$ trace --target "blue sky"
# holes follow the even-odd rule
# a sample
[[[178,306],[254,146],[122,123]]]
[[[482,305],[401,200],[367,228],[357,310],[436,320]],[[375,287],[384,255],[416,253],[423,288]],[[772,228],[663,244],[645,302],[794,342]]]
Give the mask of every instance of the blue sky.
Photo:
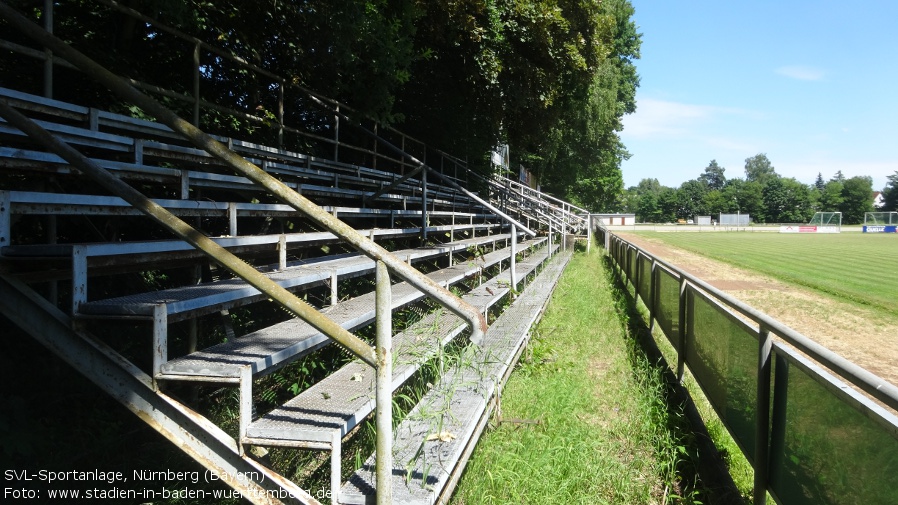
[[[642,81],[637,94],[637,113],[625,117],[622,138],[633,157],[621,164],[626,188],[645,178],[656,178],[665,186],[675,187],[702,174],[713,158],[724,168],[726,178],[744,178],[745,158],[765,152],[779,174],[810,184],[820,172],[827,181],[839,170],[847,177],[862,175],[873,177],[873,190],[882,190],[887,176],[898,171],[898,0],[862,0],[854,2],[821,0],[704,1],[630,0],[635,9],[635,21],[642,36],[641,59],[635,62]]]

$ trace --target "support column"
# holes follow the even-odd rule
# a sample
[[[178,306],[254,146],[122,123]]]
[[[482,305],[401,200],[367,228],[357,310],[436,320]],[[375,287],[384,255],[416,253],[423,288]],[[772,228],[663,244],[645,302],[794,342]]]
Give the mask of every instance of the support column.
[[[376,357],[377,361],[376,378],[376,412],[375,416],[376,438],[375,468],[376,476],[376,504],[381,505],[392,505],[392,472],[393,466],[392,443],[393,436],[392,429],[392,333],[391,310],[391,290],[389,273],[385,264],[379,260],[376,265]]]

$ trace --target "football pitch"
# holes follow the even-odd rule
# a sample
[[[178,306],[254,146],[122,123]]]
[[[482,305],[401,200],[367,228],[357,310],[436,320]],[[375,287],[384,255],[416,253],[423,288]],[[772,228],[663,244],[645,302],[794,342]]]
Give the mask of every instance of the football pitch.
[[[803,286],[827,295],[898,315],[898,235],[851,233],[829,234],[729,233],[687,233],[637,232],[641,236],[652,239],[742,268],[755,271],[792,284]]]

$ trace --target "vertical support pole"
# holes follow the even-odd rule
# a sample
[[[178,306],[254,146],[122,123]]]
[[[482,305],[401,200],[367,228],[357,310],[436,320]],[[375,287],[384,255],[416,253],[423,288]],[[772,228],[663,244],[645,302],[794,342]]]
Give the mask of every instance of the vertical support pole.
[[[656,299],[658,295],[657,284],[657,276],[658,274],[655,260],[653,259],[651,264],[650,277],[650,288],[648,309],[649,313],[649,332],[651,333],[654,329],[656,309]]]
[[[403,157],[400,157],[401,161],[400,162],[400,175],[404,175],[406,163],[404,155]],[[401,149],[404,153],[406,151],[405,146],[406,138],[406,137],[405,133],[401,134]]]
[[[200,43],[198,42],[194,45],[193,58],[193,67],[194,71],[193,88],[193,96],[194,100],[193,107],[193,125],[199,128],[200,126],[200,82],[201,78],[200,59]]]
[[[770,446],[768,456],[768,481],[773,487],[782,474],[785,445],[787,414],[789,371],[789,361],[780,354],[776,354],[773,388],[773,394],[772,423],[770,429]]]
[[[80,305],[87,302],[87,256],[85,246],[79,245],[72,246],[72,313],[77,314],[80,309]]]
[[[154,306],[153,313],[152,329],[153,337],[153,351],[152,370],[154,385],[158,391],[158,384],[156,384],[156,377],[159,373],[163,364],[167,362],[167,308],[165,304],[158,304]]]
[[[455,213],[453,212],[451,219],[450,238],[450,242],[454,242],[454,238],[455,220]]]
[[[551,220],[549,220],[548,242],[548,254],[551,255],[553,254],[553,224]]]
[[[280,149],[284,149],[284,129],[285,91],[285,82],[281,81],[279,84],[278,111],[278,120],[279,124],[278,139],[278,145]]]
[[[378,150],[378,124],[374,122],[373,129],[374,134],[373,141],[374,142],[373,149],[373,153],[372,168],[377,170]]]
[[[11,227],[12,221],[11,196],[9,191],[0,191],[0,247],[13,245],[11,243]]]
[[[339,299],[338,294],[338,275],[336,270],[331,271],[331,276],[330,280],[331,288],[330,305],[335,306],[338,302]]]
[[[279,266],[279,270],[285,270],[287,266],[287,243],[285,234],[281,234],[278,239],[278,248]]]
[[[239,379],[239,419],[238,450],[241,457],[245,455],[244,447],[242,442],[245,437],[249,425],[252,420],[252,373],[250,365],[240,366]]]
[[[334,132],[334,161],[339,161],[339,149],[340,137],[339,133],[340,129],[340,106],[337,104],[336,108]]]
[[[759,349],[757,374],[756,435],[754,473],[754,484],[753,501],[754,505],[765,505],[768,476],[769,438],[770,430],[769,423],[770,415],[772,339],[769,330],[762,325],[759,330]]]
[[[338,505],[338,501],[341,482],[341,471],[342,460],[341,462],[342,449],[341,432],[338,430],[333,430],[331,444],[331,456],[330,460],[331,472],[330,480],[331,490],[331,505]]]
[[[592,219],[592,215],[590,213],[587,217],[587,254],[591,253],[591,246],[593,239]]]
[[[197,317],[193,317],[189,319],[188,338],[188,347],[187,352],[190,353],[196,352],[198,344],[199,322]],[[202,266],[199,263],[192,268],[190,283],[195,285],[200,283],[202,278]]]
[[[516,270],[517,239],[517,231],[516,226],[512,224],[511,227],[511,236],[510,247],[511,251],[510,260],[510,277],[512,288],[513,290],[517,291],[518,286],[517,284],[518,280]]]
[[[51,214],[46,217],[47,233],[47,241],[51,244],[56,244],[58,240],[58,235],[57,224],[58,226],[57,216]],[[57,305],[58,299],[58,281],[54,280],[48,282],[48,299],[53,305]]]
[[[425,245],[427,238],[427,232],[428,218],[427,205],[428,187],[427,178],[428,168],[425,167],[421,172],[422,182],[422,227],[421,234],[422,246]]]
[[[43,73],[44,85],[43,93],[45,98],[53,99],[53,52],[45,48]],[[53,27],[54,23],[53,18],[54,4],[53,0],[44,0],[43,19],[44,28],[49,34],[53,35]]]
[[[685,278],[681,276],[679,288],[678,321],[678,336],[677,363],[677,377],[678,381],[682,382],[685,370],[685,361],[687,325],[687,282]]]
[[[189,171],[183,168],[180,175],[181,197],[182,200],[186,200],[189,199],[189,190],[190,186]]]
[[[236,202],[229,202],[228,205],[229,231],[229,235],[236,237],[237,235],[237,215]]]
[[[389,273],[384,263],[377,260],[376,269],[376,352],[378,366],[376,372],[376,493],[376,504],[381,505],[388,505],[392,503],[392,393],[391,383],[392,379],[392,348],[391,291]]]

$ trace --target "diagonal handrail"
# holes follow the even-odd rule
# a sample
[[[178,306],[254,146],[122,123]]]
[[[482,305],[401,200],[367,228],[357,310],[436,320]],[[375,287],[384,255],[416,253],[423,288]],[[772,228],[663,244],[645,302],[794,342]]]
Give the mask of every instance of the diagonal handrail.
[[[490,186],[504,193],[511,194],[529,201],[533,202],[546,209],[546,211],[535,209],[538,213],[544,215],[546,219],[559,221],[562,227],[566,228],[571,220],[579,221],[581,225],[586,225],[588,219],[568,209],[576,209],[587,215],[588,211],[563,200],[533,189],[510,179],[497,175],[494,179],[487,178],[475,173],[471,172],[475,177],[479,178]],[[521,192],[516,192],[511,190],[512,185],[521,186]],[[554,204],[548,200],[558,202],[560,206]],[[508,185],[502,184],[503,179]],[[553,216],[558,213],[559,217]]]
[[[484,316],[476,309],[340,220],[325,211],[266,172],[229,149],[223,144],[183,119],[154,99],[141,93],[124,79],[114,74],[88,57],[33,23],[4,3],[0,1],[0,13],[12,26],[68,61],[126,100],[140,107],[208,153],[333,233],[370,258],[382,262],[400,277],[467,321],[471,327],[471,340],[476,343],[481,342],[487,326]],[[330,337],[343,343],[344,338],[325,332]],[[259,289],[249,278],[243,278]],[[273,298],[281,303],[281,298]]]
[[[33,121],[12,108],[5,99],[0,99],[0,113],[8,122],[57,154],[86,175],[92,178],[106,189],[119,196],[136,208],[237,275],[319,330],[342,344],[370,365],[375,366],[377,361],[373,349],[366,343],[276,283],[182,220],[59,139]]]

